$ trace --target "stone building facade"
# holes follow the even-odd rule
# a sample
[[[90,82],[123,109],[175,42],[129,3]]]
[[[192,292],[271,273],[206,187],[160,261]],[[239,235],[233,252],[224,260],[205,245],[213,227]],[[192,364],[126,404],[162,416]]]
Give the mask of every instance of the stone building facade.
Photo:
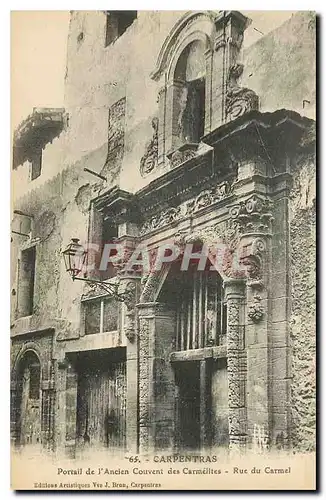
[[[17,447],[30,446],[77,456],[86,449],[144,453],[156,450],[281,449],[313,450],[315,442],[315,147],[314,126],[315,86],[315,15],[299,12],[244,51],[243,42],[250,20],[241,12],[71,11],[69,30],[64,109],[35,108],[14,134],[13,171],[11,358],[12,443]],[[105,271],[91,270],[83,277],[116,284],[126,300],[119,302],[102,288],[80,281],[72,282],[64,266],[62,252],[72,238],[99,246],[112,241],[123,244],[125,257]],[[164,243],[177,247],[179,258],[157,269],[126,265],[140,243],[152,259]],[[179,263],[190,243],[199,255],[205,246],[212,252],[217,266],[198,269],[193,259],[185,272]]]

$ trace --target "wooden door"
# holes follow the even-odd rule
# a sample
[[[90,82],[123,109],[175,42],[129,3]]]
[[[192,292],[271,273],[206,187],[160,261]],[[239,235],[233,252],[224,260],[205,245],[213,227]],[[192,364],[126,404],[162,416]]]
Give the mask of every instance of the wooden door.
[[[124,361],[111,363],[109,358],[84,364],[83,370],[79,370],[77,405],[77,435],[79,441],[96,449],[108,448],[113,449],[120,449],[125,447],[126,437],[126,364]]]

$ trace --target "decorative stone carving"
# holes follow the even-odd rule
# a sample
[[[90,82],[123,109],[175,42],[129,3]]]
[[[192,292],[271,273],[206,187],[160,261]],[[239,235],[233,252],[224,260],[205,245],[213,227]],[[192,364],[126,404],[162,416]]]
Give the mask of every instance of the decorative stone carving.
[[[116,260],[112,264],[116,269],[118,278],[126,276],[140,276],[142,268],[136,264],[130,269],[126,267],[135,249],[136,241],[132,241],[130,245],[125,245],[123,254],[121,258]]]
[[[135,334],[136,326],[135,322],[136,314],[135,308],[136,304],[136,299],[137,287],[135,279],[132,280],[124,279],[120,281],[125,284],[121,292],[125,298],[124,303],[125,307],[125,311],[124,332],[127,338],[130,342],[134,342],[136,333]]]
[[[169,157],[171,166],[173,168],[195,157],[197,153],[198,144],[185,144],[175,151],[168,155],[167,156]]]
[[[148,360],[149,354],[149,339],[150,331],[148,319],[140,316],[139,321],[139,428],[140,426],[139,444],[141,452],[147,452],[149,445],[149,427],[150,423],[149,406],[150,382],[151,384],[149,369],[149,364]]]
[[[244,446],[246,441],[245,395],[246,388],[245,383],[246,362],[244,356],[243,327],[241,323],[241,311],[243,306],[244,280],[227,280],[225,283],[225,292],[227,303],[227,309],[228,313],[227,326],[228,384],[229,427],[230,448],[238,450]]]
[[[140,233],[142,235],[152,231],[158,228],[160,228],[179,219],[181,214],[181,207],[173,207],[163,211],[158,215],[153,217],[142,226]]]
[[[140,234],[143,235],[172,223],[183,218],[193,214],[199,210],[218,202],[226,198],[232,194],[233,186],[230,182],[225,181],[209,189],[203,191],[193,199],[176,207],[171,207],[162,211],[160,214],[156,215],[144,223],[140,230]]]
[[[266,232],[270,229],[270,225],[273,219],[271,210],[272,208],[272,202],[255,194],[251,196],[251,197],[237,205],[232,206],[230,209],[230,215],[237,225],[240,233]]]
[[[257,294],[255,294],[253,298],[253,303],[249,306],[248,311],[248,316],[253,322],[257,323],[262,319],[264,312],[263,313],[263,308],[261,303],[262,297]]]
[[[156,300],[156,296],[159,290],[159,285],[165,278],[168,272],[169,268],[168,264],[163,263],[160,270],[155,271],[155,270],[150,273],[146,278],[139,302],[142,303],[153,302]]]
[[[195,212],[200,209],[208,206],[227,197],[227,196],[231,194],[233,186],[228,182],[224,182],[214,187],[214,188],[202,191],[196,198],[187,204],[187,214]]]
[[[110,155],[110,153],[118,147],[123,147],[124,143],[125,112],[126,100],[124,96],[123,98],[116,102],[110,107],[109,114],[109,119],[108,142],[108,158]]]
[[[241,264],[246,267],[246,272],[248,279],[248,286],[259,289],[263,288],[263,255],[266,250],[266,244],[262,238],[255,238],[249,245],[242,247]]]
[[[250,89],[242,87],[238,84],[238,80],[243,72],[243,65],[238,63],[237,63],[230,67],[227,85],[226,100],[226,117],[227,121],[235,119],[250,111],[259,109],[259,99],[256,93]]]
[[[145,153],[140,162],[140,174],[144,177],[154,170],[157,165],[158,159],[158,120],[155,116],[152,121],[153,135],[151,141],[147,144]]]

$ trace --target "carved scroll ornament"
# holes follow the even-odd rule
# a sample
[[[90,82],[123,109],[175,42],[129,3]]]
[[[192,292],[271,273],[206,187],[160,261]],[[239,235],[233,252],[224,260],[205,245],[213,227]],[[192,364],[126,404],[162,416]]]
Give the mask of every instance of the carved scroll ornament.
[[[157,165],[158,159],[158,120],[155,116],[152,121],[153,135],[151,141],[147,144],[145,153],[141,159],[140,164],[140,174],[144,177],[154,170]]]
[[[232,120],[237,118],[250,111],[259,109],[259,99],[256,93],[250,89],[242,87],[238,84],[238,80],[243,72],[243,65],[238,63],[230,67],[227,87],[226,100],[226,114],[227,120]]]

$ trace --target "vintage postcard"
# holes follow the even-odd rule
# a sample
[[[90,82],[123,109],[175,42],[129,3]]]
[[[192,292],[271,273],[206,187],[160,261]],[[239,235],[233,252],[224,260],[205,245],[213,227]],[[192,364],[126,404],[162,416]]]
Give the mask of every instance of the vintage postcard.
[[[316,68],[316,13],[308,11],[93,11],[16,11],[11,13],[12,79],[11,312],[11,487],[15,490],[316,490],[316,408],[315,247],[316,185],[315,147]]]

